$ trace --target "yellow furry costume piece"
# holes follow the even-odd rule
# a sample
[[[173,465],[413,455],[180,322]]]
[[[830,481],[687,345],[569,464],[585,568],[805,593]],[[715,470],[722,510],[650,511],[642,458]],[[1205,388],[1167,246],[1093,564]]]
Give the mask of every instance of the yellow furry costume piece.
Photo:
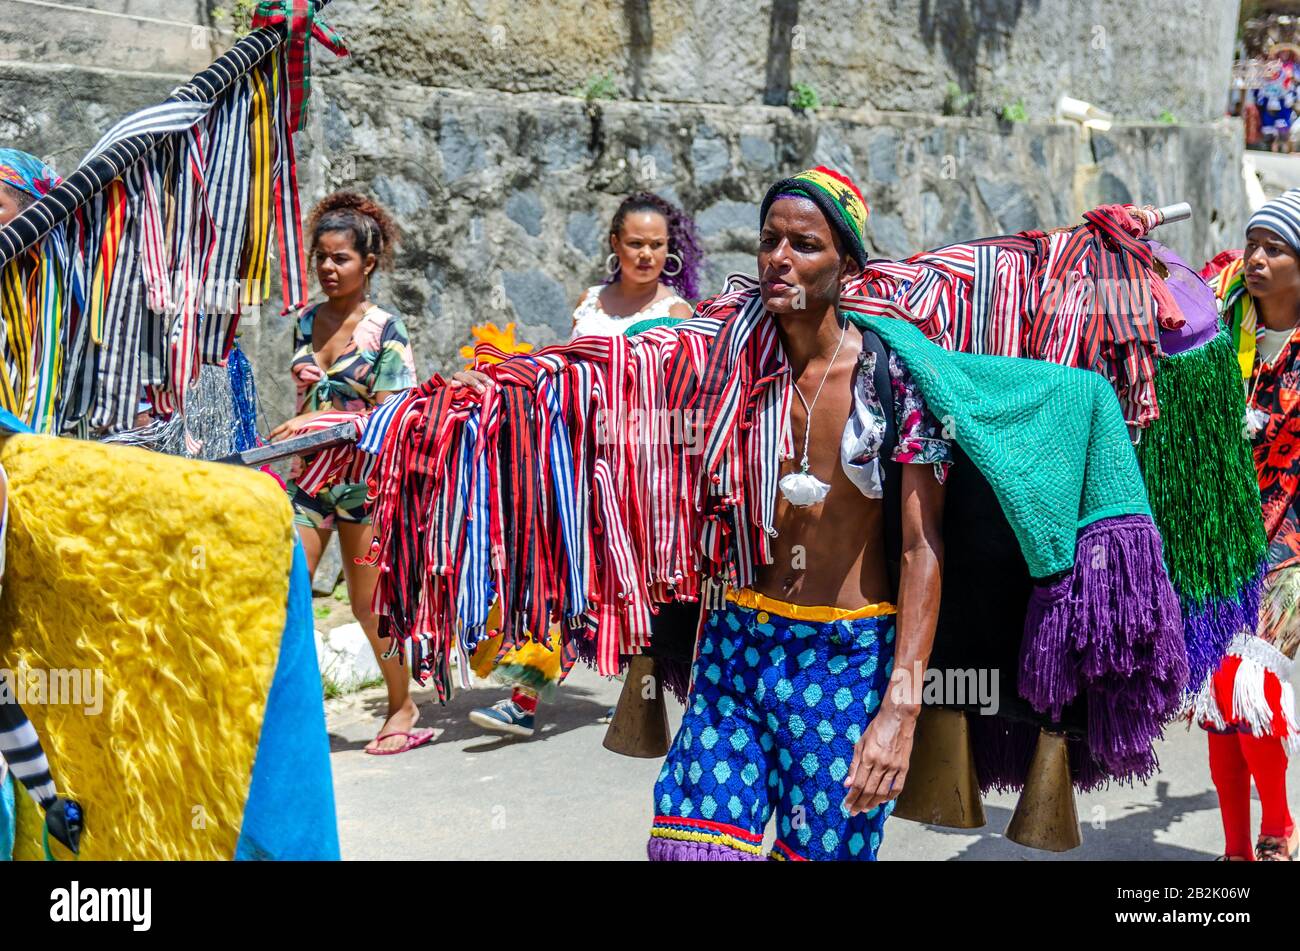
[[[497,634],[481,642],[470,657],[470,668],[476,676],[507,686],[521,686],[541,694],[544,699],[551,699],[560,678],[561,662],[558,630],[552,630],[552,647],[545,647],[539,642],[531,640],[509,650],[498,661],[497,657],[504,635]],[[488,630],[500,629],[500,602],[494,602],[487,623]]]
[[[0,606],[0,666],[22,677],[24,669],[102,671],[102,712],[88,714],[85,695],[78,705],[29,700],[23,705],[45,746],[60,792],[83,803],[87,814],[80,855],[87,859],[229,859],[234,856],[283,628],[294,542],[291,507],[277,483],[263,473],[86,441],[15,435],[0,442],[0,460],[10,479],[8,552]],[[27,797],[21,795],[15,858],[41,859],[42,818]],[[58,859],[69,855],[51,841]]]

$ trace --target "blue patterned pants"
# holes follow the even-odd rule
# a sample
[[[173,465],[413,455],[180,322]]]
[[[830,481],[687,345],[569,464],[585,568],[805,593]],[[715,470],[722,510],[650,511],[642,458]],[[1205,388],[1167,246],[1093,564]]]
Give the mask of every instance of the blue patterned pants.
[[[763,834],[775,809],[777,826],[771,858],[801,860],[875,860],[892,802],[851,818],[844,804],[844,785],[856,743],[879,709],[893,666],[895,620],[892,605],[873,606],[876,615],[827,621],[793,620],[770,610],[777,607],[805,616],[831,613],[824,609],[801,609],[742,591],[725,608],[711,612],[703,632],[686,713],[656,783],[649,853],[651,860],[738,860],[763,857]]]

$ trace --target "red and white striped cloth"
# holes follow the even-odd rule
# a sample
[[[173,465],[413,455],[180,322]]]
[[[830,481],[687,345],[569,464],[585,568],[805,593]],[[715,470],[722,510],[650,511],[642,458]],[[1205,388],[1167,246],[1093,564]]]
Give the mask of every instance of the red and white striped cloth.
[[[297,486],[310,495],[315,495],[330,486],[343,483],[362,483],[367,482],[375,457],[358,449],[356,443],[347,443],[316,452],[306,460],[306,467],[302,474],[294,480]],[[297,434],[301,435],[326,430],[345,423],[354,424],[358,442],[365,432],[366,414],[338,411],[322,413],[299,428]]]

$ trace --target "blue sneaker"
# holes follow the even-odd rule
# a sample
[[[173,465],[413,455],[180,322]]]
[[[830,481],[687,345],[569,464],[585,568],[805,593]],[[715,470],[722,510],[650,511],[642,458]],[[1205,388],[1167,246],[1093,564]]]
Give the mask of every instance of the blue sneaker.
[[[526,713],[509,698],[498,702],[490,707],[476,709],[470,712],[469,717],[471,722],[487,730],[525,737],[531,737],[535,731],[535,715]]]

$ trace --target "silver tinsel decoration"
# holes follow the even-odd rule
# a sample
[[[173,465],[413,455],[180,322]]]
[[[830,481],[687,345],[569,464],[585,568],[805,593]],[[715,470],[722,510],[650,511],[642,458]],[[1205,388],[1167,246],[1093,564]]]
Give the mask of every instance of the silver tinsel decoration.
[[[182,457],[212,460],[227,456],[240,450],[238,443],[240,422],[236,410],[231,378],[226,368],[207,364],[201,366],[197,381],[186,391],[185,413],[174,414],[170,419],[154,421],[143,427],[103,437],[100,441],[137,446]]]

